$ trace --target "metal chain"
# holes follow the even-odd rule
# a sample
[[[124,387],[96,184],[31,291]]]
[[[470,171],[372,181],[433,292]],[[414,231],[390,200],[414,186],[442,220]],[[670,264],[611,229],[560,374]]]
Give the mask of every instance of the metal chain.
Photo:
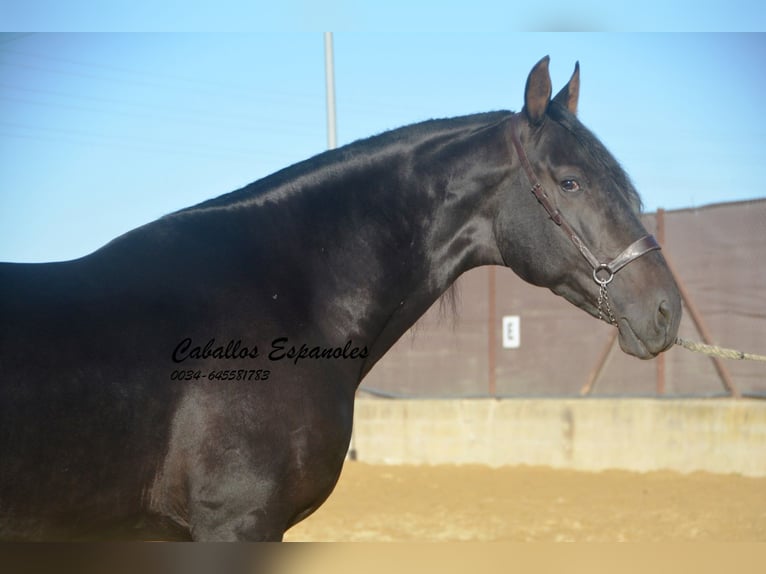
[[[607,288],[607,281],[598,281],[600,288],[598,302],[598,312],[600,320],[607,320],[604,316],[603,308],[605,308],[609,323],[613,325],[617,324],[610,305]]]

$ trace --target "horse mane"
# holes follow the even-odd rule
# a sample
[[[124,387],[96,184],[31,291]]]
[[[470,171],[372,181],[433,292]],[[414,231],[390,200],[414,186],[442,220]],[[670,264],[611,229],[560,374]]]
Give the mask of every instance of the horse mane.
[[[400,147],[414,147],[424,142],[437,137],[443,137],[481,128],[501,120],[509,115],[510,111],[494,111],[441,119],[431,119],[397,128],[355,141],[339,148],[325,151],[266,176],[241,188],[176,212],[177,213],[215,208],[230,208],[264,199],[267,194],[276,194],[298,188],[304,183],[309,184],[319,181],[324,177],[331,177],[344,168],[388,149],[393,150]]]

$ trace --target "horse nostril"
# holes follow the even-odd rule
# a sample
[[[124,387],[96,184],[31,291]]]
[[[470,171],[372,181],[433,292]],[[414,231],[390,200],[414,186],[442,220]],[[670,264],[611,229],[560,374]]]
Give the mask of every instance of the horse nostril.
[[[664,300],[659,304],[658,312],[657,323],[659,327],[664,328],[668,326],[671,322],[672,314],[670,306],[668,301]]]

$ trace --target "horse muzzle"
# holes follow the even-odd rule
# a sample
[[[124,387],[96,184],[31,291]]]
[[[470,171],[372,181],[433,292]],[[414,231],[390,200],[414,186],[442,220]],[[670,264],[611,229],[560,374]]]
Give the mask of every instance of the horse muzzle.
[[[654,304],[646,303],[635,305],[631,305],[626,309],[626,313],[620,315],[616,322],[619,332],[619,338],[620,346],[624,352],[642,359],[651,359],[673,346],[675,341],[682,312],[680,298],[676,296],[661,295],[654,299]],[[647,305],[651,305],[650,309],[646,309]]]

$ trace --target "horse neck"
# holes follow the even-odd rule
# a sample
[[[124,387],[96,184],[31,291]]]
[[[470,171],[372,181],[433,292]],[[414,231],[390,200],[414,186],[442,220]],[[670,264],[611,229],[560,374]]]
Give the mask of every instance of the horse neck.
[[[502,263],[493,235],[492,222],[498,207],[494,188],[508,179],[509,169],[502,114],[447,126],[402,140],[356,144],[317,157],[233,193],[191,208],[173,217],[178,220],[188,219],[188,229],[196,234],[202,219],[215,232],[205,235],[222,245],[210,253],[229,253],[226,259],[234,271],[230,280],[243,282],[243,292],[251,293],[256,285],[268,290],[269,306],[285,310],[274,318],[286,332],[298,323],[306,330],[295,335],[338,345],[350,339],[369,350],[357,382],[450,286],[461,273],[478,265]]]
[[[460,274],[474,267],[487,264],[501,264],[502,260],[493,237],[493,216],[497,208],[493,190],[508,178],[509,171],[502,127],[496,126],[473,136],[467,134],[425,144],[388,167],[396,176],[378,187],[378,194],[364,194],[358,198],[366,203],[365,210],[370,216],[356,228],[357,243],[348,247],[359,254],[361,274],[352,278],[357,288],[347,292],[354,294],[365,293],[364,309],[357,307],[356,317],[349,321],[349,332],[358,331],[360,337],[368,342],[369,357],[363,368],[362,377],[454,282]]]

